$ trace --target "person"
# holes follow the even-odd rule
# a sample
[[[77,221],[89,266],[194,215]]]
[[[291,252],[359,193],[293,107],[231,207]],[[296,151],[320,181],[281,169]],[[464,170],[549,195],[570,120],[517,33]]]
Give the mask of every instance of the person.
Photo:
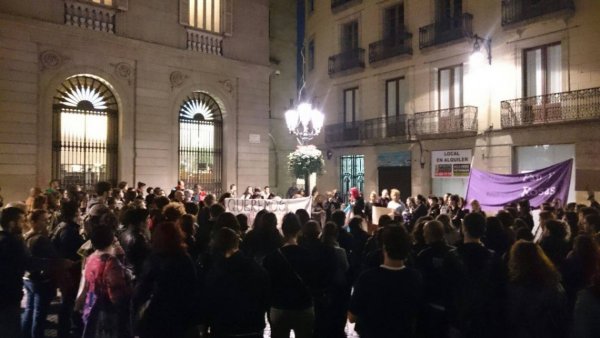
[[[95,196],[90,199],[87,204],[86,209],[87,213],[89,213],[92,207],[98,204],[107,205],[107,200],[110,194],[112,187],[110,183],[105,181],[101,181],[96,183],[95,188]]]
[[[137,196],[144,198],[144,193],[146,185],[146,183],[139,181],[138,180],[137,185],[136,192]]]
[[[146,224],[148,217],[148,211],[144,209],[127,209],[122,217],[122,223],[126,226],[126,230],[119,236],[119,242],[125,253],[125,265],[131,274],[132,282],[140,275],[145,258],[147,257],[150,251],[149,233]]]
[[[348,258],[350,266],[349,274],[350,282],[351,283],[356,280],[360,273],[365,254],[364,250],[369,236],[367,232],[363,229],[363,225],[364,219],[358,216],[353,216],[350,220],[348,224],[349,231],[352,236],[352,243],[350,255]]]
[[[176,186],[172,189],[170,193],[167,197],[171,200],[173,200],[175,197],[175,192],[177,191],[181,191],[183,194],[183,192],[185,189],[185,182],[182,180],[178,180]]]
[[[538,337],[557,338],[567,337],[568,318],[566,309],[567,302],[565,292],[560,283],[560,275],[550,260],[539,246],[531,242],[520,240],[511,248],[509,262],[509,280],[507,296],[507,328],[506,337]]]
[[[498,217],[494,216],[490,216],[486,218],[486,232],[484,237],[482,241],[488,249],[492,250],[499,256],[503,255],[511,249],[513,242],[508,236],[504,230],[501,222]]]
[[[320,258],[325,261],[328,256],[329,260],[329,273],[322,274],[328,277],[328,281],[325,283],[324,298],[320,301],[315,298],[315,312],[316,316],[315,329],[315,337],[345,338],[346,315],[348,307],[350,291],[350,285],[347,279],[347,274],[349,267],[348,260],[344,249],[340,248],[337,242],[338,234],[338,228],[336,224],[332,222],[327,222],[324,227],[321,237],[321,241],[325,250],[326,250]]]
[[[486,216],[486,214],[482,209],[480,204],[478,200],[474,199],[473,199],[470,204],[471,208],[471,213],[480,213],[485,216]]]
[[[384,261],[381,266],[365,271],[359,278],[354,288],[349,307],[348,320],[352,323],[356,323],[356,330],[362,338],[415,337],[415,325],[418,313],[422,303],[422,279],[419,272],[405,265],[411,246],[410,236],[404,227],[400,225],[385,228],[382,235],[383,243]]]
[[[406,210],[406,207],[402,202],[400,198],[400,191],[397,189],[392,189],[391,192],[390,197],[391,195],[391,199],[387,204],[387,208],[393,209],[394,211],[394,217],[396,218],[401,217],[403,212]]]
[[[539,244],[549,258],[556,267],[560,268],[563,262],[571,249],[571,246],[568,240],[568,226],[563,221],[555,220],[548,220],[545,224],[545,230],[542,238]]]
[[[439,200],[437,196],[432,195],[428,197],[429,206],[428,215],[434,218],[434,219],[438,216],[440,215],[440,209]]]
[[[373,221],[372,217],[373,207],[377,207],[379,202],[379,197],[378,197],[376,192],[372,191],[369,195],[369,200],[365,205],[365,214],[366,218],[369,222]]]
[[[589,338],[600,337],[600,322],[598,319],[600,315],[600,275],[596,272],[589,286],[582,290],[578,293],[573,315],[573,322],[571,328],[571,338]]]
[[[573,248],[564,261],[560,268],[563,284],[567,295],[568,301],[569,309],[573,311],[578,292],[584,289],[592,283],[594,277],[598,272],[600,260],[600,249],[597,243],[592,236],[586,235],[580,235],[575,238]]]
[[[79,205],[74,201],[69,201],[61,204],[61,216],[63,220],[57,227],[51,237],[53,243],[58,253],[60,258],[67,259],[74,263],[68,271],[59,282],[59,287],[61,294],[61,302],[58,317],[58,336],[62,338],[69,338],[71,329],[80,319],[80,317],[74,317],[73,309],[81,276],[81,257],[78,253],[79,248],[84,244],[84,240],[80,234],[81,227],[78,222],[79,216]],[[107,208],[97,199],[95,204],[89,209]],[[106,185],[100,184],[97,187],[97,191],[105,191]]]
[[[230,184],[229,189],[229,193],[231,194],[231,198],[236,198],[237,196],[237,188],[236,184]]]
[[[481,213],[469,213],[464,219],[462,230],[464,236],[463,243],[457,246],[456,255],[457,262],[456,276],[452,278],[453,306],[456,310],[451,321],[452,329],[460,332],[466,337],[502,337],[503,324],[501,320],[504,308],[504,288],[506,284],[506,272],[499,256],[484,246],[482,239],[486,230],[486,219]]]
[[[452,292],[451,287],[452,269],[456,267],[455,252],[456,248],[447,244],[444,238],[445,235],[444,226],[440,221],[431,220],[426,222],[423,229],[423,234],[427,247],[419,252],[415,260],[415,266],[421,272],[424,282],[424,299],[425,305],[418,328],[422,335],[429,338],[441,338],[447,336],[449,329],[449,314],[453,312],[451,297]]]
[[[34,187],[30,189],[29,194],[25,202],[27,213],[30,213],[35,209],[33,205],[35,198],[43,194],[41,188],[37,187]]]
[[[243,255],[239,248],[240,239],[238,234],[232,229],[224,227],[216,231],[213,246],[214,254],[218,256],[212,267],[207,274],[204,289],[204,302],[207,325],[210,329],[211,337],[218,338],[232,338],[236,337],[257,338],[262,338],[265,325],[265,317],[269,304],[269,279],[266,272],[252,259]]]
[[[248,186],[244,192],[240,197],[242,199],[251,199],[254,193],[254,191],[252,187],[250,186]]]
[[[351,207],[351,212],[352,210],[355,215],[361,214],[360,215],[364,214],[365,203],[361,193],[357,187],[352,187],[349,191],[349,200]]]
[[[107,224],[101,224],[92,228],[90,236],[92,244],[95,249],[94,253],[87,258],[85,269],[85,282],[86,298],[83,313],[83,321],[84,325],[83,338],[106,337],[122,338],[131,336],[130,332],[128,307],[131,290],[124,267],[117,257],[113,255],[114,251],[111,247],[114,239],[113,229]]]
[[[411,227],[415,227],[414,226],[420,218],[428,215],[428,213],[429,209],[427,204],[427,200],[423,195],[419,194],[416,198],[416,207],[413,211],[411,217]]]
[[[132,308],[138,318],[136,331],[140,338],[160,338],[165,337],[182,338],[190,327],[196,296],[195,290],[197,277],[194,263],[187,253],[182,234],[179,228],[173,222],[165,222],[158,225],[153,233],[152,242],[152,250],[145,262],[137,285],[134,290],[132,302]]]
[[[22,209],[15,207],[8,207],[2,210],[0,221],[0,335],[10,337],[20,337],[21,333],[20,316],[21,311],[20,304],[23,294],[23,276],[27,266],[27,262],[30,255],[22,239],[21,234],[25,221],[25,213]]]
[[[292,213],[288,213],[283,217],[282,228],[284,239],[284,245],[280,248],[269,254],[264,258],[263,265],[269,275],[271,287],[271,301],[270,306],[271,338],[286,338],[290,336],[290,331],[293,330],[296,338],[310,338],[313,334],[315,316],[311,293],[317,283],[318,277],[315,272],[315,264],[310,258],[310,253],[304,248],[298,245],[297,241],[301,228],[300,223],[296,215]]]
[[[457,195],[451,195],[449,200],[450,202],[448,212],[451,218],[452,223],[454,224],[455,228],[460,228],[462,220],[463,220],[466,214],[466,211],[465,211],[460,203],[460,197]]]
[[[48,313],[51,301],[54,297],[56,293],[56,286],[49,271],[43,270],[38,271],[27,272],[23,280],[27,296],[27,301],[26,306],[21,318],[21,327],[25,338],[43,338],[46,324],[46,317]],[[48,213],[44,210],[33,210],[29,217],[32,230],[24,235],[24,240],[31,255],[38,258],[45,259],[50,259],[57,258],[58,255],[48,236],[47,229],[47,225]]]
[[[271,199],[275,198],[275,196],[271,191],[269,186],[265,186],[262,193],[263,199]]]
[[[348,257],[351,255],[353,246],[353,236],[347,231],[345,227],[346,215],[343,210],[335,210],[331,216],[331,221],[337,225],[338,229],[338,237],[337,241],[341,248],[345,250]]]

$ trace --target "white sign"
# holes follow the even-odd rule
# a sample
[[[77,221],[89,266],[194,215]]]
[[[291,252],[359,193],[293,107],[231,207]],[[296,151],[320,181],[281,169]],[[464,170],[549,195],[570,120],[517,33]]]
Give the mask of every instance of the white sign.
[[[261,135],[259,134],[249,134],[249,143],[254,144],[260,144],[261,142]]]
[[[472,157],[472,149],[463,149],[459,150],[432,151],[432,178],[464,178],[469,176],[470,168]]]
[[[245,214],[248,218],[248,224],[251,226],[257,213],[264,209],[275,214],[278,220],[278,224],[281,225],[281,222],[284,215],[290,212],[296,213],[294,212],[299,209],[304,209],[311,213],[312,209],[312,197],[304,197],[306,198],[286,199],[235,199],[231,198],[225,199],[225,206],[226,212],[230,212],[236,215],[239,214]]]

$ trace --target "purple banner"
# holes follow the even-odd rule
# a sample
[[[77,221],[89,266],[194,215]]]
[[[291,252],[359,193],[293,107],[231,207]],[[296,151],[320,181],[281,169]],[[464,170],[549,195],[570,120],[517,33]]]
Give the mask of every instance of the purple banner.
[[[517,202],[524,199],[529,200],[532,207],[537,208],[543,203],[558,199],[564,204],[567,202],[569,192],[571,175],[573,160],[572,159],[538,170],[522,174],[505,175],[486,172],[471,168],[465,201],[470,201],[475,199],[478,200],[483,210],[497,210],[510,203]]]

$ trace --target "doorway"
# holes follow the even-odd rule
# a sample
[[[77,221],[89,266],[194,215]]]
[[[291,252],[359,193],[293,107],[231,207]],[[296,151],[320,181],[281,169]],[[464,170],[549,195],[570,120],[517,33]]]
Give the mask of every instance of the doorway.
[[[395,188],[400,190],[401,198],[404,202],[406,198],[412,195],[412,181],[411,166],[404,166],[402,167],[378,167],[378,194],[380,194],[383,189],[388,189],[388,191]]]

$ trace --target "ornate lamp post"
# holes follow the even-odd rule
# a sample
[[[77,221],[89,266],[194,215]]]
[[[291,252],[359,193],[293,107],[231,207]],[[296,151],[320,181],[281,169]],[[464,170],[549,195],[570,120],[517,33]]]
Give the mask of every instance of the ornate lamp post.
[[[296,109],[289,109],[285,114],[285,118],[288,129],[290,133],[296,135],[298,141],[300,145],[306,145],[311,140],[319,134],[324,122],[324,115],[318,110],[313,108],[311,104],[307,103],[300,103]]]
[[[299,144],[298,149],[289,155],[289,159],[290,171],[298,178],[303,177],[305,181],[305,191],[307,195],[311,193],[309,180],[310,176],[313,172],[322,173],[323,161],[321,152],[313,146],[307,144],[319,134],[324,122],[324,114],[318,110],[313,108],[311,104],[307,103],[301,103],[294,109],[292,108],[285,112],[285,118],[288,130],[295,135]]]

